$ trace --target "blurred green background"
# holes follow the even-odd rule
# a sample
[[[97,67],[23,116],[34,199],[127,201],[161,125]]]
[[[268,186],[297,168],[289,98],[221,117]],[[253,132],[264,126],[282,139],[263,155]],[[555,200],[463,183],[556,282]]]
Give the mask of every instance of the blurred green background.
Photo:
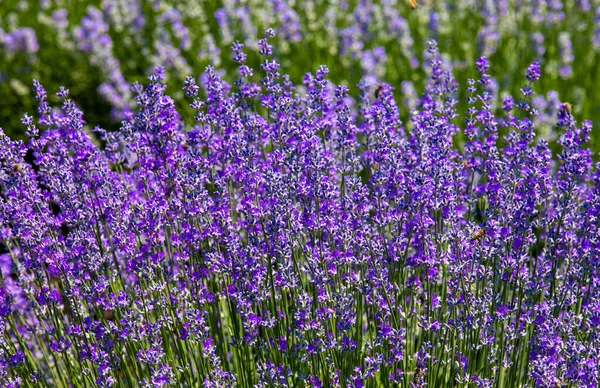
[[[293,83],[300,84],[305,73],[315,71],[322,63],[330,68],[330,81],[350,86],[352,94],[358,93],[357,84],[362,80],[372,85],[385,81],[394,87],[403,120],[408,120],[408,115],[427,78],[427,58],[424,54],[429,39],[436,39],[445,62],[459,82],[459,114],[465,112],[467,78],[477,78],[475,59],[486,54],[491,64],[496,107],[500,107],[503,95],[512,94],[516,99],[525,83],[524,72],[533,60],[541,62],[542,78],[534,87],[537,96],[533,104],[540,112],[537,121],[538,135],[555,141],[554,116],[560,102],[571,102],[576,120],[591,119],[596,126],[600,121],[600,95],[595,91],[600,79],[600,1],[577,0],[551,1],[421,1],[413,11],[406,0],[296,1],[291,0],[181,1],[136,1],[130,0],[90,1],[74,0],[52,1],[28,1],[0,0],[0,127],[13,138],[23,138],[22,113],[35,113],[36,105],[31,88],[31,79],[38,79],[52,96],[62,85],[71,90],[70,95],[84,111],[84,119],[91,125],[115,130],[133,102],[127,89],[133,81],[143,82],[157,64],[167,68],[169,92],[175,99],[186,121],[193,119],[181,89],[185,75],[199,76],[210,63],[219,69],[227,81],[235,80],[237,65],[231,58],[231,42],[238,40],[246,45],[249,65],[258,70],[257,41],[269,26],[279,33],[273,41],[275,56],[281,64],[281,72],[289,74]],[[594,151],[600,150],[600,138],[593,129],[591,146]]]

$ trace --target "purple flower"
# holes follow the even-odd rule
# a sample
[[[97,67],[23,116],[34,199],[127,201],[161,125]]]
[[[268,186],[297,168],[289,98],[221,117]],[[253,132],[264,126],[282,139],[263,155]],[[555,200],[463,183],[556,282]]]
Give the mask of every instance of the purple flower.
[[[528,68],[526,73],[526,77],[530,82],[534,82],[540,79],[540,67],[538,62],[533,62]]]
[[[27,27],[22,27],[10,33],[0,35],[0,43],[8,53],[13,54],[23,52],[27,54],[34,54],[40,49],[34,29]]]

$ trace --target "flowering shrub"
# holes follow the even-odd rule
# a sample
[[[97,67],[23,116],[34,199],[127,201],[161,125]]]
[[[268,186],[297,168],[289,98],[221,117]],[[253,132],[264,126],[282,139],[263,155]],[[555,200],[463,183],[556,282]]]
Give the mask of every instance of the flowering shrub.
[[[63,87],[57,94],[63,101],[60,109],[51,107],[44,87],[34,82],[39,115],[22,117],[29,139],[26,143],[0,135],[0,236],[8,253],[1,256],[0,319],[0,383],[9,387],[166,386],[246,387],[481,386],[598,386],[600,351],[600,290],[598,284],[600,237],[600,173],[591,166],[590,152],[583,146],[589,138],[591,123],[576,124],[566,103],[556,114],[562,152],[554,159],[545,140],[534,141],[532,97],[541,72],[537,62],[529,66],[519,99],[505,98],[502,116],[492,113],[488,59],[482,57],[475,63],[479,78],[468,82],[467,120],[456,118],[457,83],[443,66],[435,42],[429,42],[431,76],[408,122],[401,122],[391,86],[383,84],[373,92],[363,83],[356,107],[350,104],[346,86],[330,87],[325,66],[303,77],[303,94],[273,59],[270,29],[257,46],[264,59],[259,70],[247,66],[243,44],[232,45],[240,76],[230,86],[209,66],[199,85],[189,76],[183,90],[195,115],[195,125],[185,126],[172,98],[165,94],[164,70],[159,67],[146,86],[132,85],[137,106],[117,133],[95,128],[95,137],[84,131],[82,114]],[[451,138],[461,131],[467,140],[463,150],[456,149]]]
[[[105,0],[39,1],[3,0],[0,28],[0,122],[9,136],[22,135],[16,113],[35,109],[28,85],[32,78],[43,80],[45,85],[55,91],[60,84],[70,88],[72,96],[85,111],[86,120],[112,130],[117,129],[122,119],[129,117],[135,107],[134,95],[130,91],[131,83],[144,81],[157,65],[164,66],[166,79],[171,86],[167,91],[179,108],[186,105],[184,95],[174,86],[183,82],[186,75],[210,65],[218,69],[223,79],[232,83],[237,71],[227,48],[236,40],[257,51],[261,32],[270,26],[277,30],[278,38],[271,43],[282,70],[295,83],[300,83],[305,72],[325,64],[332,70],[331,81],[348,86],[351,96],[358,94],[357,85],[361,80],[374,86],[384,81],[397,86],[394,91],[395,98],[412,109],[417,101],[414,90],[423,90],[428,71],[427,40],[438,39],[445,65],[462,85],[475,76],[472,65],[479,56],[487,56],[495,65],[490,74],[490,102],[497,115],[505,95],[519,93],[522,69],[535,60],[541,64],[545,76],[537,85],[538,95],[530,103],[540,114],[535,119],[538,135],[552,141],[556,139],[554,127],[558,101],[570,101],[574,116],[600,120],[600,99],[595,91],[600,81],[600,1],[596,0],[524,0],[507,1],[473,0],[447,1],[418,0],[416,9],[409,8],[409,0],[318,1],[314,0],[175,1]],[[465,89],[460,89],[457,111],[462,116],[467,109]],[[261,65],[256,55],[250,55],[247,62],[254,67]],[[182,118],[190,125],[193,118],[182,110]],[[401,112],[402,121],[409,121],[408,110]]]

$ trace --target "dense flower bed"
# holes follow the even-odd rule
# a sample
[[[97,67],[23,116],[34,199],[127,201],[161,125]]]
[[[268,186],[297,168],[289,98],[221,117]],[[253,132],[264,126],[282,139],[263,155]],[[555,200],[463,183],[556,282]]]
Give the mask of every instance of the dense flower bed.
[[[429,46],[431,76],[408,121],[401,123],[390,85],[361,86],[357,104],[351,105],[346,86],[331,86],[325,66],[305,76],[301,88],[280,72],[269,42],[272,29],[257,44],[264,59],[259,70],[247,67],[243,44],[232,45],[240,76],[234,84],[225,83],[211,66],[198,84],[189,76],[183,89],[195,114],[195,125],[186,127],[163,83],[164,69],[158,68],[147,86],[132,85],[137,106],[118,132],[85,132],[81,111],[68,96],[68,90],[60,89],[61,108],[50,107],[46,90],[34,81],[39,114],[22,116],[29,140],[21,142],[0,134],[0,236],[8,253],[1,256],[0,321],[0,384],[13,387],[168,386],[355,387],[534,386],[598,386],[600,339],[599,237],[600,177],[585,146],[592,125],[574,122],[569,104],[562,104],[557,116],[562,152],[554,158],[545,140],[534,141],[533,89],[541,74],[537,62],[528,67],[519,98],[505,97],[501,116],[492,112],[488,61],[483,56],[475,63],[479,78],[466,84],[469,110],[466,120],[455,113],[457,84],[443,65],[434,41]],[[461,132],[467,141],[462,150],[453,145],[453,135]]]
[[[418,0],[416,8],[411,9],[412,0],[301,0],[176,0],[150,1],[132,0],[47,0],[37,1],[3,0],[0,27],[0,124],[11,138],[22,134],[16,113],[35,110],[29,86],[33,77],[54,91],[61,84],[69,88],[72,96],[84,110],[87,120],[112,130],[135,109],[135,95],[129,91],[133,81],[143,82],[156,66],[163,66],[170,88],[168,92],[179,108],[186,106],[184,95],[176,88],[188,74],[195,76],[208,65],[213,65],[227,82],[233,82],[237,70],[227,50],[236,39],[255,51],[264,30],[270,26],[278,32],[278,38],[271,43],[283,71],[299,84],[304,74],[326,64],[332,71],[331,81],[348,86],[353,97],[359,92],[355,87],[361,80],[374,85],[384,81],[395,86],[394,94],[400,105],[414,108],[418,91],[423,90],[427,64],[427,40],[438,40],[445,64],[461,84],[476,76],[472,64],[482,55],[495,64],[490,74],[490,103],[498,114],[504,94],[518,94],[522,71],[530,62],[539,61],[545,76],[537,85],[538,94],[530,102],[541,114],[536,118],[537,133],[554,141],[553,125],[560,101],[570,101],[575,116],[600,122],[600,98],[595,92],[600,80],[600,0],[474,0],[446,1]],[[456,110],[462,115],[468,108],[463,88]],[[257,56],[251,54],[247,62],[254,67],[261,65]],[[192,118],[183,111],[182,118],[189,124]],[[600,143],[591,146],[600,150]]]

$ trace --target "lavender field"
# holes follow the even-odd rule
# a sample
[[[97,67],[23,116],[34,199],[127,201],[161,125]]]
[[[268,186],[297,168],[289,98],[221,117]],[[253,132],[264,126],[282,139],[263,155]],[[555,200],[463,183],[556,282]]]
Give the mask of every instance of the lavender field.
[[[600,72],[600,1],[316,1],[258,0],[168,4],[130,0],[105,0],[100,3],[49,1],[8,3],[10,10],[0,21],[0,174],[0,387],[594,387],[600,387],[600,168],[595,166]]]

